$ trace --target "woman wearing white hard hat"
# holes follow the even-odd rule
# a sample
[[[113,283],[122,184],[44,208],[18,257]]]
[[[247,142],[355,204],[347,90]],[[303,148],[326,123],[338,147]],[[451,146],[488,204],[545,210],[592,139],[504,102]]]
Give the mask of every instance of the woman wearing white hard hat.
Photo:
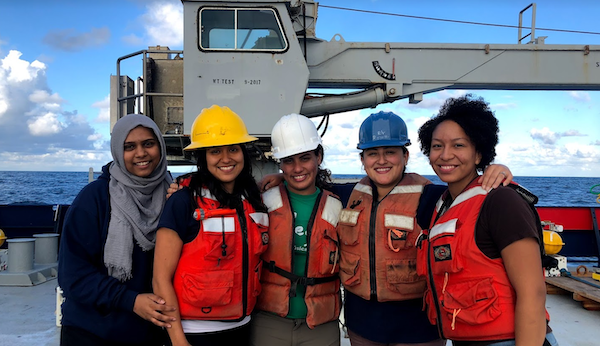
[[[326,190],[330,172],[320,168],[323,158],[323,148],[317,129],[311,120],[299,114],[291,114],[283,117],[276,123],[272,131],[273,156],[280,161],[284,181],[263,193],[263,200],[269,211],[269,228],[270,244],[263,256],[264,266],[261,278],[262,290],[256,306],[258,311],[253,318],[251,331],[251,344],[258,346],[316,345],[340,345],[340,333],[338,321],[341,306],[338,255],[337,222],[342,205],[338,197]]]
[[[410,144],[405,123],[401,118],[389,111],[372,114],[362,123],[359,133],[359,145],[361,161],[367,174],[354,188],[345,208],[341,214],[338,228],[340,252],[340,277],[345,289],[345,321],[352,345],[442,345],[435,327],[431,325],[422,309],[422,299],[425,285],[423,280],[416,277],[415,267],[416,251],[409,243],[420,232],[409,232],[407,225],[410,218],[412,230],[427,227],[435,202],[445,187],[434,185],[419,175],[405,172],[409,154],[406,147]],[[513,176],[508,169],[501,165],[493,165],[484,177],[486,186],[497,187],[508,174],[507,184]],[[263,179],[261,186],[277,184],[281,177],[270,175]]]

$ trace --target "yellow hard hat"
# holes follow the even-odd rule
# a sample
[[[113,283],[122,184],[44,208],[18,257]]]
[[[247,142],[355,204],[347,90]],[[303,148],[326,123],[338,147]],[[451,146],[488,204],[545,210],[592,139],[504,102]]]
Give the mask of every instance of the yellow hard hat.
[[[229,145],[246,143],[259,139],[249,135],[246,127],[241,117],[227,107],[223,106],[214,105],[209,108],[203,109],[194,121],[191,131],[191,144],[184,148],[184,150],[192,150],[202,148]]]
[[[560,236],[557,232],[545,230],[543,232],[543,237],[544,247],[546,254],[550,255],[557,254],[562,248],[564,244]]]
[[[2,246],[7,238],[3,230],[1,228],[0,230],[0,246]]]

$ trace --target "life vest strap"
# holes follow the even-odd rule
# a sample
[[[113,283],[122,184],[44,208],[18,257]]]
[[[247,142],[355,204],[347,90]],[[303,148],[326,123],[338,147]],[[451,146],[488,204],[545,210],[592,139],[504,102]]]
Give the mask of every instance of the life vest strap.
[[[295,297],[298,284],[306,286],[309,286],[321,284],[334,281],[339,277],[336,275],[314,278],[316,277],[299,276],[283,269],[275,265],[275,261],[271,261],[269,262],[263,262],[263,267],[269,271],[284,277],[290,280],[292,285],[289,292],[290,297]]]

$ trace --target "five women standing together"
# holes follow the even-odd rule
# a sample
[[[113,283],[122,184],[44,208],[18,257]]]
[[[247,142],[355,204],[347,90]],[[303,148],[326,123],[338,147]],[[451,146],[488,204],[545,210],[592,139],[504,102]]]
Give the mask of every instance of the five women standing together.
[[[213,106],[202,111],[192,127],[192,144],[185,149],[194,151],[198,168],[184,188],[168,199],[158,226],[154,264],[154,314],[145,318],[166,327],[173,345],[250,344],[255,345],[340,345],[338,322],[341,305],[340,278],[345,292],[345,319],[352,345],[445,345],[445,337],[467,345],[495,345],[499,341],[532,340],[531,345],[541,345],[547,330],[539,242],[534,211],[507,187],[488,191],[512,180],[509,169],[501,165],[492,165],[481,178],[477,173],[494,159],[498,125],[489,108],[483,110],[493,121],[472,110],[483,103],[468,96],[448,101],[438,116],[426,123],[419,132],[422,148],[439,178],[448,183],[448,191],[436,202],[445,188],[436,186],[417,174],[405,173],[410,141],[404,121],[393,113],[379,112],[368,117],[360,127],[358,150],[367,176],[355,186],[346,205],[329,190],[329,172],[320,168],[324,154],[320,136],[311,120],[298,114],[286,115],[273,127],[273,156],[280,160],[281,178],[267,181],[272,186],[261,195],[252,175],[246,144],[256,139],[248,134],[241,118],[226,107]],[[503,234],[494,222],[506,215],[519,212],[521,221],[505,222]],[[545,341],[556,346],[551,332]],[[509,211],[503,207],[507,201],[513,206]],[[522,271],[532,274],[523,280]],[[423,312],[423,295],[428,309]],[[466,300],[478,302],[470,307]]]

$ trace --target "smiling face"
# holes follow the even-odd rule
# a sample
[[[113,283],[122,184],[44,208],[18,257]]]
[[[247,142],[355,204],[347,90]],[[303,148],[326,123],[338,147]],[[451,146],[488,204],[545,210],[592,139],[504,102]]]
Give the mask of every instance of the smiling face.
[[[404,151],[403,147],[375,147],[377,148],[365,149],[362,154],[361,159],[362,163],[368,176],[374,183],[378,190],[379,198],[383,198],[401,181],[409,156],[408,151]]]
[[[316,180],[318,172],[318,168],[322,160],[322,156],[316,154],[314,150],[312,150],[281,159],[280,167],[283,172],[283,176],[289,190],[294,193],[302,195],[308,195],[314,193],[316,190]]]
[[[129,173],[133,174],[140,177],[147,177],[153,172],[160,162],[161,156],[161,152],[159,144],[152,130],[142,126],[138,126],[130,131],[123,144],[124,154],[124,159],[125,167]]]
[[[442,181],[448,183],[449,191],[453,198],[462,192],[474,178],[478,176],[476,166],[481,160],[481,155],[477,152],[475,147],[460,125],[451,120],[447,120],[440,123],[433,132],[429,157],[430,163],[435,172]]]
[[[222,186],[228,193],[232,193],[235,185],[235,180],[243,170],[244,166],[244,157],[242,149],[240,145],[229,145],[227,146],[211,147],[206,150],[206,159],[208,171],[217,179],[222,182]]]

